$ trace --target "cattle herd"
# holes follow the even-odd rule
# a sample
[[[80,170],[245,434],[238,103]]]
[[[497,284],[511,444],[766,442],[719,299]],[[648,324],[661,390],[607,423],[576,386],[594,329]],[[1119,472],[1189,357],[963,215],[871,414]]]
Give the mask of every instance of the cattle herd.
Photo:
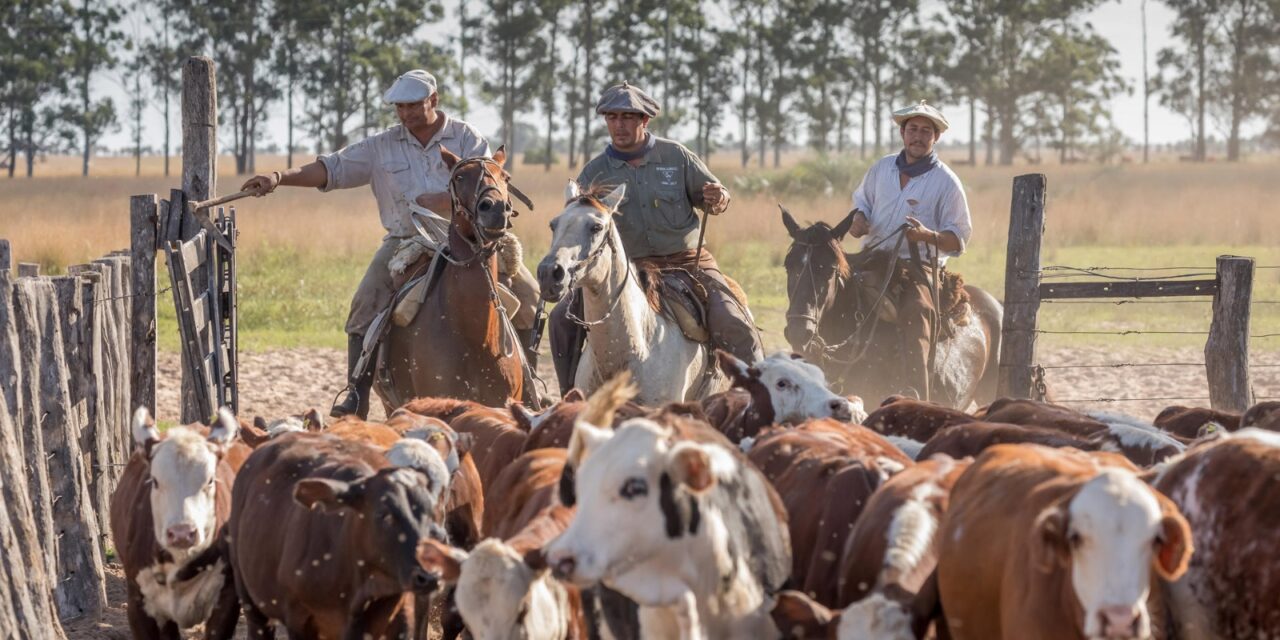
[[[171,638],[199,626],[209,638],[231,638],[243,618],[251,638],[271,638],[279,627],[291,638],[455,638],[720,638],[963,639],[1280,638],[1280,576],[1274,556],[1280,529],[1280,403],[1261,403],[1242,415],[1172,406],[1150,423],[1120,414],[1081,412],[1033,400],[1000,399],[969,413],[895,396],[867,415],[860,399],[834,395],[817,368],[791,355],[777,354],[750,367],[721,352],[716,355],[735,387],[698,403],[639,406],[627,379],[612,380],[587,399],[575,390],[541,413],[445,398],[416,398],[381,423],[342,419],[326,426],[316,412],[246,423],[223,409],[212,423],[159,430],[143,408],[131,424],[136,449],[111,503],[111,529],[127,580],[129,625],[137,638]]]

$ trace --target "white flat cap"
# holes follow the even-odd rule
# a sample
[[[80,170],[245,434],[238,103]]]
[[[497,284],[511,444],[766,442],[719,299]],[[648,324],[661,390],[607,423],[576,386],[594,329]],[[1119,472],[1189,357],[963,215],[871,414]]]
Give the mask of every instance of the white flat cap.
[[[916,117],[925,117],[931,120],[938,129],[939,134],[946,131],[949,127],[949,123],[940,111],[931,105],[927,105],[925,101],[921,100],[917,105],[897,110],[893,112],[893,120],[900,126],[909,120]]]
[[[384,101],[388,104],[409,103],[420,102],[428,98],[436,92],[437,88],[436,80],[432,74],[424,70],[416,69],[405,73],[398,78],[386,92],[383,97]]]

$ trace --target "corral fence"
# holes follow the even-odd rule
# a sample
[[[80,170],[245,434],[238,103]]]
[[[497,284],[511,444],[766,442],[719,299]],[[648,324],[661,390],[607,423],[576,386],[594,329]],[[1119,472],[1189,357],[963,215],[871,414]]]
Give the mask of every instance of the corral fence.
[[[39,276],[39,264],[20,263],[14,271],[10,243],[0,238],[0,570],[0,638],[65,638],[62,623],[84,618],[97,619],[107,604],[104,563],[111,553],[109,502],[132,452],[131,415],[140,406],[156,415],[156,299],[172,291],[182,349],[183,423],[207,422],[219,405],[236,406],[234,211],[217,210],[215,218],[198,218],[189,203],[209,200],[214,192],[217,121],[213,63],[207,58],[190,58],[183,64],[183,184],[164,201],[153,194],[133,196],[130,202],[130,247],[87,264],[70,266],[65,276]],[[156,290],[156,254],[166,255],[170,286]]]
[[[1251,305],[1278,303],[1252,300],[1255,269],[1275,269],[1280,267],[1257,266],[1251,257],[1220,255],[1213,266],[1185,267],[1129,267],[1041,265],[1041,247],[1044,234],[1047,184],[1045,174],[1028,174],[1014,178],[1006,264],[1003,329],[999,374],[999,396],[1046,399],[1045,369],[1084,369],[1162,367],[1204,367],[1208,383],[1207,394],[1189,397],[1116,397],[1080,398],[1055,394],[1054,401],[1065,403],[1115,403],[1157,401],[1209,404],[1215,409],[1240,412],[1261,398],[1256,397],[1250,376],[1253,368],[1278,366],[1250,364],[1250,339],[1280,338],[1280,334],[1250,335]],[[1050,334],[1104,335],[1181,334],[1206,336],[1203,362],[1108,362],[1041,366],[1036,354],[1038,336]],[[1041,329],[1038,325],[1039,313],[1044,304],[1162,304],[1194,302],[1196,298],[1210,298],[1213,318],[1207,331],[1166,331],[1137,329],[1076,331]]]
[[[132,449],[128,426],[131,407],[155,401],[135,395],[131,380],[134,272],[128,251],[115,252],[87,264],[71,266],[66,276],[40,276],[38,264],[21,264],[13,271],[9,242],[0,239],[0,394],[0,573],[0,635],[7,637],[62,637],[60,622],[99,614],[106,603],[104,565],[109,549],[106,539],[110,498]]]

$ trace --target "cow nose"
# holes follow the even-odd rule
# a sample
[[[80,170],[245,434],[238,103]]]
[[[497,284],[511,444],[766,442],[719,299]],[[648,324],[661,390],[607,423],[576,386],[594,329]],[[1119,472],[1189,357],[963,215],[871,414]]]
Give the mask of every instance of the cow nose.
[[[556,561],[553,567],[553,571],[556,577],[562,579],[566,579],[573,574],[576,568],[576,559],[572,556],[567,556]]]
[[[839,421],[846,422],[851,421],[853,416],[853,412],[849,402],[844,399],[833,399],[829,404],[831,417]]]
[[[179,524],[169,527],[166,531],[165,535],[166,539],[166,546],[181,549],[186,549],[195,545],[197,532],[195,527],[190,524]]]
[[[439,578],[436,574],[428,572],[420,567],[415,567],[411,576],[412,587],[414,591],[423,593],[432,592],[437,589],[439,582]]]
[[[1115,606],[1103,607],[1099,612],[1102,624],[1103,636],[1108,639],[1127,639],[1137,637],[1140,615],[1134,606]]]

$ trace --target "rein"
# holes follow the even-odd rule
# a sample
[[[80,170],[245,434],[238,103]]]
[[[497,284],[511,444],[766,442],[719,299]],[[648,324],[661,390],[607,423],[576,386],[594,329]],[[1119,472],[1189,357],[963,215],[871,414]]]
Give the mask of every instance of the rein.
[[[610,211],[609,221],[604,230],[605,238],[580,261],[570,273],[570,295],[580,295],[580,288],[573,288],[572,285],[586,269],[590,268],[606,249],[612,249],[616,255],[616,247],[614,243],[614,222]],[[632,266],[630,260],[624,260],[626,268],[625,276],[606,312],[600,319],[593,321],[587,321],[573,313],[571,303],[566,308],[566,318],[582,327],[587,328],[600,325],[607,321],[616,310],[626,289],[628,283],[632,275]],[[576,199],[580,202],[589,199],[584,196]]]

